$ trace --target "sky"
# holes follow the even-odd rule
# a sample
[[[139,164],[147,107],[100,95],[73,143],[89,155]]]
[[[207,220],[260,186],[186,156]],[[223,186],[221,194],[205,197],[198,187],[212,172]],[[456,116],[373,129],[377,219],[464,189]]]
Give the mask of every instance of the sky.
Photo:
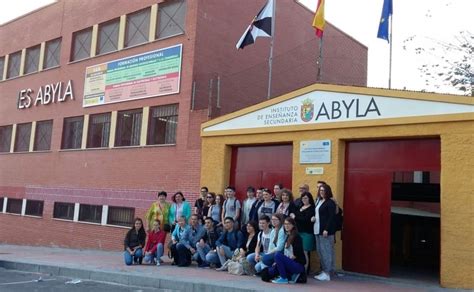
[[[439,63],[439,57],[426,54],[422,55],[416,54],[414,48],[420,46],[427,48],[434,48],[439,47],[438,42],[453,42],[455,37],[463,30],[467,30],[474,34],[474,22],[471,17],[474,10],[474,0],[393,0],[393,6],[392,65],[392,89],[423,90],[444,93],[460,94],[449,86],[438,83],[442,87],[438,88],[425,85],[425,78],[421,78],[419,68],[424,64],[434,64]],[[385,41],[376,37],[382,9],[383,0],[325,0],[325,17],[327,21],[368,47],[368,87],[375,87],[388,88],[389,64],[389,44]],[[13,1],[3,0],[0,4],[0,24],[8,21],[54,1],[50,0],[17,0]],[[298,0],[314,11],[318,0]],[[292,0],[277,0],[277,6],[279,1],[294,1]],[[407,42],[408,38],[414,39]]]

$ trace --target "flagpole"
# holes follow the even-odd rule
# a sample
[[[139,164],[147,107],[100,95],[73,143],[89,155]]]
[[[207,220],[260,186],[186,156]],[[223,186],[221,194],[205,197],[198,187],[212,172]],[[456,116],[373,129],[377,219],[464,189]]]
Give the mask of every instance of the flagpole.
[[[393,45],[392,38],[393,19],[393,11],[390,17],[390,31],[389,40],[390,38],[389,45],[389,79],[388,86],[390,90],[391,88],[392,70],[392,43]]]
[[[321,71],[322,67],[322,63],[323,59],[322,60],[323,44],[323,37],[325,36],[321,36],[319,43],[319,54],[317,63],[318,65],[317,77],[317,81],[321,81],[322,75]]]
[[[271,41],[270,46],[269,65],[269,73],[268,82],[267,99],[270,99],[271,95],[272,72],[273,49],[274,40],[275,36],[275,17],[276,5],[275,0],[272,0],[273,9],[272,14],[272,22]]]

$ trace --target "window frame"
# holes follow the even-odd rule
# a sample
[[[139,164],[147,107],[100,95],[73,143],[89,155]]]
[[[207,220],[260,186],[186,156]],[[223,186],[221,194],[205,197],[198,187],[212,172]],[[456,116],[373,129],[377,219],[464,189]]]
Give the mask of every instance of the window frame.
[[[43,217],[44,207],[44,201],[39,200],[35,200],[27,199],[26,201],[25,212],[24,216]],[[29,211],[36,211],[35,208],[36,207],[40,210],[40,216],[39,213],[28,213]],[[33,203],[39,204],[39,206],[34,206],[29,205],[29,203],[31,204],[35,204]],[[29,209],[30,206],[30,210]]]
[[[40,57],[41,45],[37,45],[26,49],[24,70],[24,74],[30,74],[38,72],[39,70]],[[31,55],[33,51],[37,55]],[[29,66],[31,65],[35,66],[32,68]],[[30,58],[34,58],[31,61]]]
[[[61,51],[62,39],[61,37],[46,42],[45,47],[44,60],[43,65],[43,69],[47,69],[59,67],[60,65]],[[51,44],[54,44],[55,42],[59,43],[55,50],[52,53],[50,49]],[[58,64],[54,64],[49,66],[48,64],[48,60],[52,59],[51,58]]]
[[[70,221],[74,221],[75,205],[75,203],[63,202],[54,202],[53,211],[53,215],[52,213],[53,219],[65,220]],[[69,215],[71,206],[72,206],[72,213],[69,220],[69,217],[64,218],[58,217],[58,213],[57,209],[61,204],[61,207],[67,206],[67,215]]]
[[[88,27],[79,31],[74,32],[72,36],[72,40],[71,51],[70,61],[73,62],[84,60],[90,58],[91,54],[92,34],[92,27]],[[83,36],[81,35],[87,35],[83,41],[79,41],[79,43],[75,42],[78,40],[79,36]],[[86,54],[85,56],[79,55],[81,56],[77,56],[82,49],[84,49]],[[76,52],[76,47],[79,47],[78,46],[82,47]]]
[[[82,145],[82,138],[84,122],[84,116],[76,116],[74,117],[70,117],[64,118],[63,123],[63,128],[61,142],[61,149],[64,150],[81,149]],[[70,123],[69,122],[73,123],[76,122],[80,122],[81,127],[78,127],[80,132],[81,133],[76,134],[75,130],[69,131],[68,130],[70,129],[66,127],[66,123]],[[75,138],[73,142],[66,142],[66,138],[67,139],[72,136],[73,137],[78,137],[79,141],[75,141],[77,140]],[[66,133],[67,130],[69,133]],[[75,144],[80,144],[78,145]]]
[[[42,121],[38,121],[36,124],[35,132],[34,141],[33,151],[50,151],[51,149],[52,134],[53,120],[46,120]],[[39,149],[38,144],[42,141],[38,141],[41,133],[39,133],[40,129],[41,129],[42,125],[48,125],[49,123],[50,128],[49,128],[49,137],[46,137],[46,141],[48,143],[48,147],[43,149]],[[45,137],[48,133],[45,134],[45,135],[41,135],[41,138]]]
[[[7,74],[6,79],[10,79],[15,78],[20,76],[21,68],[21,63],[22,51],[18,51],[11,54],[9,54],[9,57],[7,67]],[[17,65],[18,72],[17,73],[15,69],[15,74],[12,75],[11,73],[12,68],[12,64]],[[15,64],[13,61],[15,57]]]
[[[134,109],[130,110],[120,111],[117,113],[117,117],[115,137],[114,146],[117,147],[123,147],[138,146],[140,145],[141,135],[142,122],[143,112],[143,108]],[[131,122],[132,123],[130,129],[126,129],[127,125],[124,121],[125,115],[134,115]],[[130,130],[130,133],[124,133],[128,137],[124,137],[123,131],[127,131]],[[130,141],[129,145],[124,143],[124,142]],[[139,115],[139,117],[135,119],[135,115]],[[124,140],[124,138],[129,138],[129,140]],[[135,125],[135,123],[139,123],[139,125]]]
[[[158,5],[158,9],[155,34],[155,39],[160,40],[173,37],[175,36],[182,35],[186,33],[186,19],[187,5],[186,0],[178,0],[172,1],[163,2]],[[182,31],[178,33],[173,33],[162,35],[165,30],[170,22],[175,23]],[[177,10],[174,11],[173,15],[170,15],[166,10],[167,6],[170,6],[174,4],[178,3],[179,1],[180,5]],[[175,17],[177,12],[181,12],[180,9],[184,9],[182,23],[177,23],[180,21],[175,21]],[[166,24],[165,23],[165,28],[161,29],[162,25],[161,20],[164,19],[162,13],[165,13],[169,18]]]
[[[83,222],[97,224],[101,224],[102,220],[102,215],[104,211],[103,205],[82,204],[81,204],[79,206],[79,211],[78,222]],[[83,218],[84,214],[84,210],[85,208],[89,208],[88,212],[95,212],[94,217],[98,217],[100,219],[95,219]],[[99,211],[99,214],[96,213]],[[95,210],[92,209],[95,208]]]
[[[31,137],[32,123],[30,122],[28,123],[17,124],[16,131],[14,148],[14,152],[29,152],[29,149]],[[28,129],[28,134],[22,133],[23,129]],[[18,146],[19,142],[23,143],[19,145]],[[19,146],[22,146],[20,150]]]
[[[5,60],[5,56],[1,56],[0,59],[0,81],[2,81],[4,77],[3,73],[4,73]]]
[[[13,125],[7,125],[3,126],[0,126],[0,153],[9,153],[11,149],[12,134],[13,130]],[[8,142],[6,143],[3,142],[4,129],[7,128],[9,129],[9,135]],[[4,151],[2,150],[4,146],[6,147],[6,151]]]
[[[89,120],[87,138],[87,143],[86,148],[108,148],[109,146],[110,135],[111,125],[111,113],[109,112],[107,113],[102,113],[91,115],[90,114]],[[95,132],[95,125],[102,125],[102,127],[100,131],[101,132],[101,136],[100,141],[101,141],[101,145],[97,146],[93,143],[94,141],[93,136]],[[106,116],[108,121],[101,123],[95,123],[94,125],[94,118],[97,118],[101,116]],[[105,146],[104,144],[105,141]]]
[[[151,7],[147,7],[126,15],[126,20],[124,42],[124,48],[132,47],[147,43],[149,41],[150,23],[151,11]],[[146,14],[145,18],[137,26],[133,19],[137,19],[138,20],[138,16],[142,14]],[[142,36],[142,40],[134,40],[135,36],[138,32]],[[147,27],[145,32],[141,31],[142,25],[145,23]],[[132,25],[137,29],[133,30],[131,29]]]
[[[23,206],[23,199],[13,198],[7,198],[7,204],[6,208],[5,213],[19,215],[21,215]],[[11,208],[9,211],[10,204],[13,202],[17,203],[20,202],[20,209],[18,213],[12,212]],[[17,207],[19,206],[14,206]]]
[[[164,105],[152,107],[151,106],[148,123],[147,138],[147,145],[175,145],[176,143],[177,134],[179,117],[179,104],[170,104],[168,105]],[[157,109],[161,109],[166,112],[162,115],[155,117],[155,110],[159,110]],[[154,119],[160,120],[167,119],[160,124],[164,124],[164,130],[161,128],[163,125],[157,125],[159,122],[154,122]],[[161,138],[154,135],[158,133],[163,133],[163,137]],[[169,125],[174,123],[174,126],[169,126]],[[156,113],[157,115],[160,113]]]
[[[96,55],[101,55],[113,52],[118,51],[119,46],[120,22],[120,18],[116,18],[109,21],[98,24],[97,42],[96,51]],[[111,43],[114,49],[101,51],[101,50],[105,45]],[[115,25],[111,33],[109,34],[104,30],[110,26]],[[101,41],[105,37],[106,39],[103,45]],[[111,37],[114,37],[113,41]],[[101,34],[104,33],[104,35]]]
[[[135,216],[135,213],[136,209],[132,207],[109,206],[108,206],[107,219],[106,223],[107,225],[118,226],[129,227],[133,224]],[[124,222],[115,221],[111,222],[111,216],[114,216],[110,214],[114,213],[115,212],[114,211],[120,212],[121,211],[131,211],[131,213],[126,217],[130,217],[130,221],[127,222],[123,221]]]

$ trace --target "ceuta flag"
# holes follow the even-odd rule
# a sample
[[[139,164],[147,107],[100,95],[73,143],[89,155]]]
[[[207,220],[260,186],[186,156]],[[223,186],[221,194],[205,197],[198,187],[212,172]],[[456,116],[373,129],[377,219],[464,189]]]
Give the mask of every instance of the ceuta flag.
[[[273,0],[268,0],[266,4],[260,11],[246,30],[236,45],[236,49],[242,49],[246,46],[254,43],[257,37],[272,37],[272,29],[273,5]]]
[[[312,25],[315,29],[315,33],[317,37],[322,38],[325,24],[324,11],[324,5],[325,0],[318,0],[318,3]]]

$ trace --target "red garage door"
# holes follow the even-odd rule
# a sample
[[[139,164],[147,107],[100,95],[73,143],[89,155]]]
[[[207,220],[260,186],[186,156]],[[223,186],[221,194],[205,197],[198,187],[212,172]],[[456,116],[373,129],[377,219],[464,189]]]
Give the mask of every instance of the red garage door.
[[[230,184],[236,187],[237,197],[242,200],[246,197],[246,190],[248,186],[254,186],[255,188],[262,187],[273,189],[274,184],[281,182],[287,188],[292,188],[292,145],[270,145],[268,146],[256,146],[234,147],[232,150],[232,156],[230,178]]]
[[[424,139],[419,140],[368,141],[358,142],[348,142],[346,146],[346,158],[344,204],[343,269],[350,271],[385,276],[390,274],[390,245],[391,185],[393,173],[397,171],[440,171],[440,139]]]

